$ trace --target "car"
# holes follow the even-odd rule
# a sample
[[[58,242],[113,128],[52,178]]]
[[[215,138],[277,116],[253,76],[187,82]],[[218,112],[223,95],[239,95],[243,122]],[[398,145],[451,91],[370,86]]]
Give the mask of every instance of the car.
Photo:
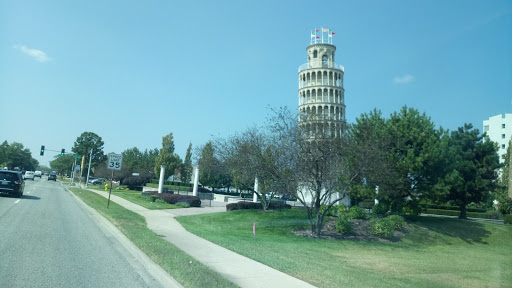
[[[102,184],[104,180],[105,179],[100,178],[96,178],[98,179],[95,179],[89,182],[92,184],[95,185]]]
[[[24,174],[23,178],[26,180],[27,179],[29,179],[34,180],[35,176],[35,173],[32,171],[26,171]]]
[[[35,171],[34,174],[35,177],[37,177],[41,178],[42,176],[42,171]]]
[[[2,170],[0,173],[0,193],[6,193],[20,198],[23,194],[25,183],[21,174],[19,171]]]
[[[51,172],[48,177],[48,181],[52,180],[56,181],[57,177],[56,172]]]

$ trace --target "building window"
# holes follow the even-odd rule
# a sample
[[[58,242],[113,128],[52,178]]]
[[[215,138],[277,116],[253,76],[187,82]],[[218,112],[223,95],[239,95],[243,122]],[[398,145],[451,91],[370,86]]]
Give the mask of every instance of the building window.
[[[502,147],[500,148],[505,149],[505,144],[502,144]]]
[[[489,126],[487,125],[485,125],[483,131],[484,132],[488,132],[489,130]]]
[[[317,58],[318,54],[317,50],[314,50],[313,54],[313,58]]]
[[[505,134],[502,134],[502,139],[505,139]]]
[[[505,124],[502,124],[502,129],[505,129]]]
[[[322,64],[326,65],[328,62],[328,56],[327,55],[323,55],[322,58]]]

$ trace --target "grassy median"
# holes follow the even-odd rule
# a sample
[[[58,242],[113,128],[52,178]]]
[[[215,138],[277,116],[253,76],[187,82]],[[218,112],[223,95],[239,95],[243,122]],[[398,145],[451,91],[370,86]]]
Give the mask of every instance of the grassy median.
[[[110,208],[106,209],[106,198],[84,189],[70,188],[73,193],[111,222],[150,258],[158,265],[160,266],[185,287],[196,287],[200,288],[209,287],[238,287],[237,285],[229,281],[217,273],[193,258],[175,246],[160,237],[148,228],[144,217],[138,214],[124,208],[114,202],[110,201]]]
[[[293,209],[263,213],[259,211],[234,211],[230,212],[177,217],[178,221],[190,232],[231,250],[319,287],[510,287],[512,278],[512,226],[464,220],[428,217],[421,217],[416,221],[407,223],[408,234],[398,242],[379,242],[327,239],[313,239],[295,235],[293,231],[307,226],[305,210]],[[256,223],[256,237],[253,239],[253,223]]]

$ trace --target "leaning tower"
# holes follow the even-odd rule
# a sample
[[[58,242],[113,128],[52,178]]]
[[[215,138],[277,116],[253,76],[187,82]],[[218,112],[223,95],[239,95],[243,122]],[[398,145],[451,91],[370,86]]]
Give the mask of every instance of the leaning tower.
[[[343,84],[344,66],[335,63],[335,56],[336,48],[332,43],[332,39],[333,33],[328,29],[321,28],[322,37],[318,36],[313,32],[311,36],[311,43],[306,49],[308,57],[308,62],[300,66],[298,70],[299,78],[299,123],[306,133],[312,137],[316,135],[324,135],[334,137],[339,137],[343,133],[346,124],[345,115],[344,92]],[[324,35],[327,32],[326,40],[324,42]]]

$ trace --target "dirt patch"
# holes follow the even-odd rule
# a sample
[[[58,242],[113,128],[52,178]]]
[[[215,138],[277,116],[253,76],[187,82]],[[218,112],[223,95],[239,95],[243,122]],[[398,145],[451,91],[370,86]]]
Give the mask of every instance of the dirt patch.
[[[293,231],[294,234],[300,236],[308,238],[327,239],[341,239],[345,240],[366,241],[391,242],[397,242],[407,233],[407,229],[405,228],[401,231],[395,231],[394,235],[391,239],[381,238],[370,233],[371,229],[370,220],[368,219],[352,219],[353,227],[353,231],[348,234],[341,234],[336,231],[336,224],[337,217],[326,217],[328,218],[325,223],[321,231],[322,231],[320,236],[311,233],[310,229],[301,230],[297,230]]]

